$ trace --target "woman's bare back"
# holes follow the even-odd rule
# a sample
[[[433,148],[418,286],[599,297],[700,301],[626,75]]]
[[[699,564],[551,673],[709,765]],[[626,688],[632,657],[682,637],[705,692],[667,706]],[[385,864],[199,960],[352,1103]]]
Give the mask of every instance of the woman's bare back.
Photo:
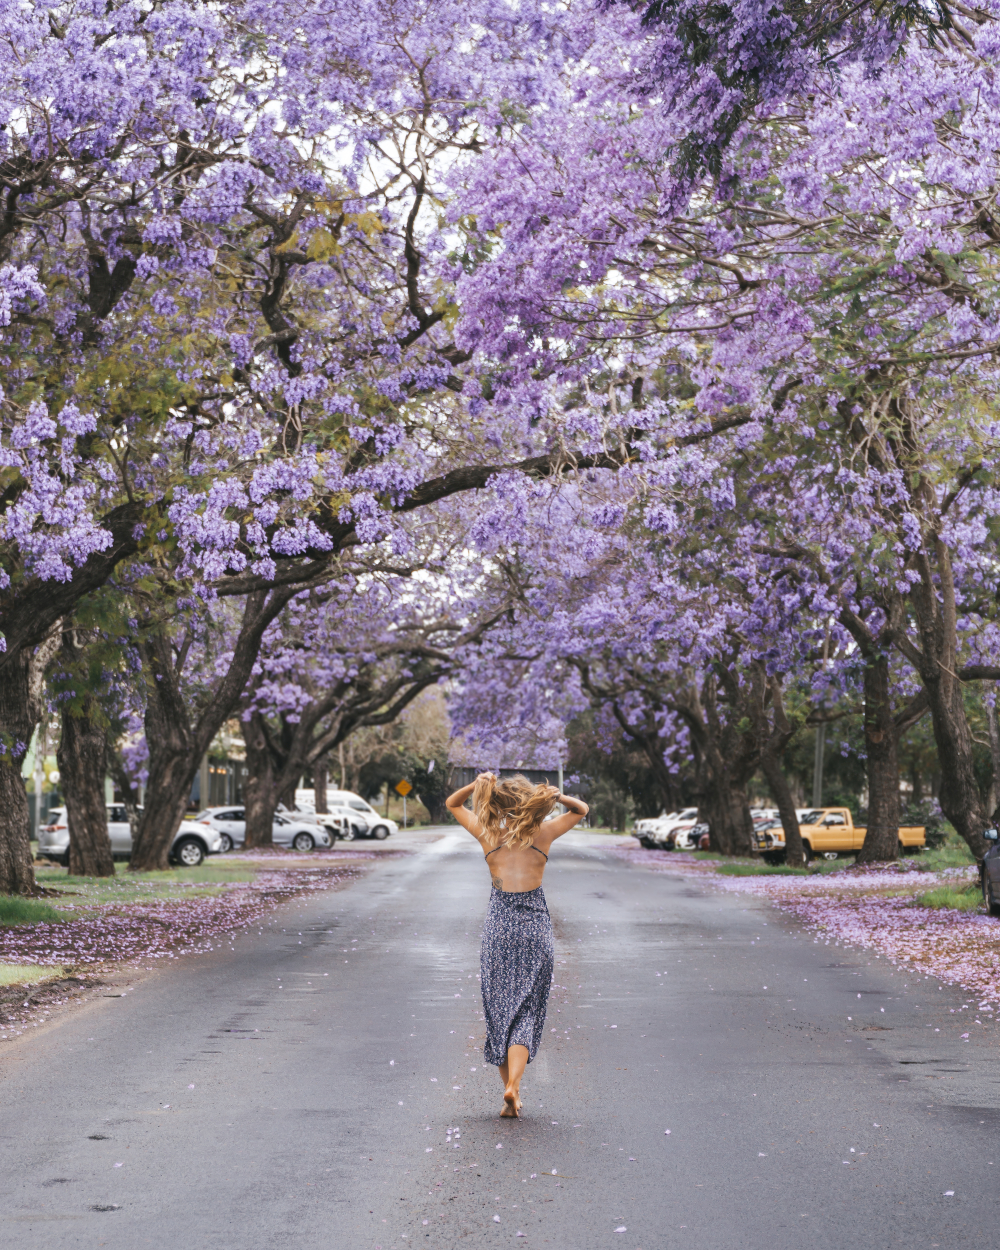
[[[528,892],[540,887],[548,857],[546,852],[535,846],[507,847],[501,845],[486,851],[485,857],[490,869],[492,883],[496,889],[508,892]]]

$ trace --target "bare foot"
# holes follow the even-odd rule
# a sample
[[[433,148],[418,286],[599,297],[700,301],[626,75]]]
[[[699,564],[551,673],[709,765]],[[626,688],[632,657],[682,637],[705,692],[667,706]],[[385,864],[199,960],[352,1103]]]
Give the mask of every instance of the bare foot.
[[[519,1118],[520,1112],[522,1105],[520,1098],[515,1090],[509,1088],[505,1091],[504,1098],[504,1106],[500,1114],[502,1118]]]

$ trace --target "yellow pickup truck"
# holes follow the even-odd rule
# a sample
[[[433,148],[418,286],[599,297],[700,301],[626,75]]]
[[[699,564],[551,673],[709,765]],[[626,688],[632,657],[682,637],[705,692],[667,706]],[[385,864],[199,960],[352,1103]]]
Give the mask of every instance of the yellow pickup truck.
[[[800,813],[800,832],[807,861],[817,855],[832,859],[841,854],[847,854],[861,850],[867,828],[854,825],[849,809],[839,807],[806,810]],[[757,834],[758,847],[768,861],[779,862],[784,859],[785,841],[780,824]],[[925,827],[899,827],[899,842],[903,849],[923,848],[926,844]]]

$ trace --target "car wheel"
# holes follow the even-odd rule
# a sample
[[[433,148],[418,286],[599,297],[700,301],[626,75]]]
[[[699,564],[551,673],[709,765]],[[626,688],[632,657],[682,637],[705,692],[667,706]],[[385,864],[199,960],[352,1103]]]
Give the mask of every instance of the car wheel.
[[[315,845],[314,838],[310,834],[302,832],[295,835],[292,844],[293,849],[300,851],[309,851],[314,849]]]
[[[184,837],[173,847],[173,859],[182,866],[190,868],[199,866],[205,858],[204,848],[199,840],[193,837]]]
[[[989,914],[994,917],[1000,918],[1000,903],[997,902],[993,890],[992,881],[987,873],[984,877],[984,883],[983,887],[984,899]]]
[[[227,834],[222,833],[220,837],[220,852],[225,853],[231,851],[234,845],[232,838]]]
[[[389,829],[384,825],[377,825],[372,831],[372,836],[378,840],[385,840],[389,835]]]
[[[70,855],[68,847],[67,849],[62,855],[58,857],[58,861],[60,864],[68,869],[70,861]]]
[[[807,866],[813,860],[813,852],[810,843],[804,840],[802,844],[804,862]]]

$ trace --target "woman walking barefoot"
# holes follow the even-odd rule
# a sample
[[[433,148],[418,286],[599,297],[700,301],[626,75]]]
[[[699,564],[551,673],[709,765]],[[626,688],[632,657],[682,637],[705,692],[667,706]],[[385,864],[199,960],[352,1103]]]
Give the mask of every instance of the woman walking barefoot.
[[[484,1061],[498,1067],[504,1086],[503,1117],[518,1117],[522,1106],[519,1091],[522,1074],[540,1046],[554,963],[553,931],[541,884],[552,842],[573,827],[589,810],[586,804],[547,785],[534,786],[521,776],[499,781],[492,773],[483,773],[472,783],[453,793],[446,801],[447,808],[479,842],[490,865],[493,887],[486,919],[481,950],[482,993],[487,1030]],[[544,820],[557,801],[570,809],[564,815]],[[473,807],[471,812],[463,806],[471,794]]]

